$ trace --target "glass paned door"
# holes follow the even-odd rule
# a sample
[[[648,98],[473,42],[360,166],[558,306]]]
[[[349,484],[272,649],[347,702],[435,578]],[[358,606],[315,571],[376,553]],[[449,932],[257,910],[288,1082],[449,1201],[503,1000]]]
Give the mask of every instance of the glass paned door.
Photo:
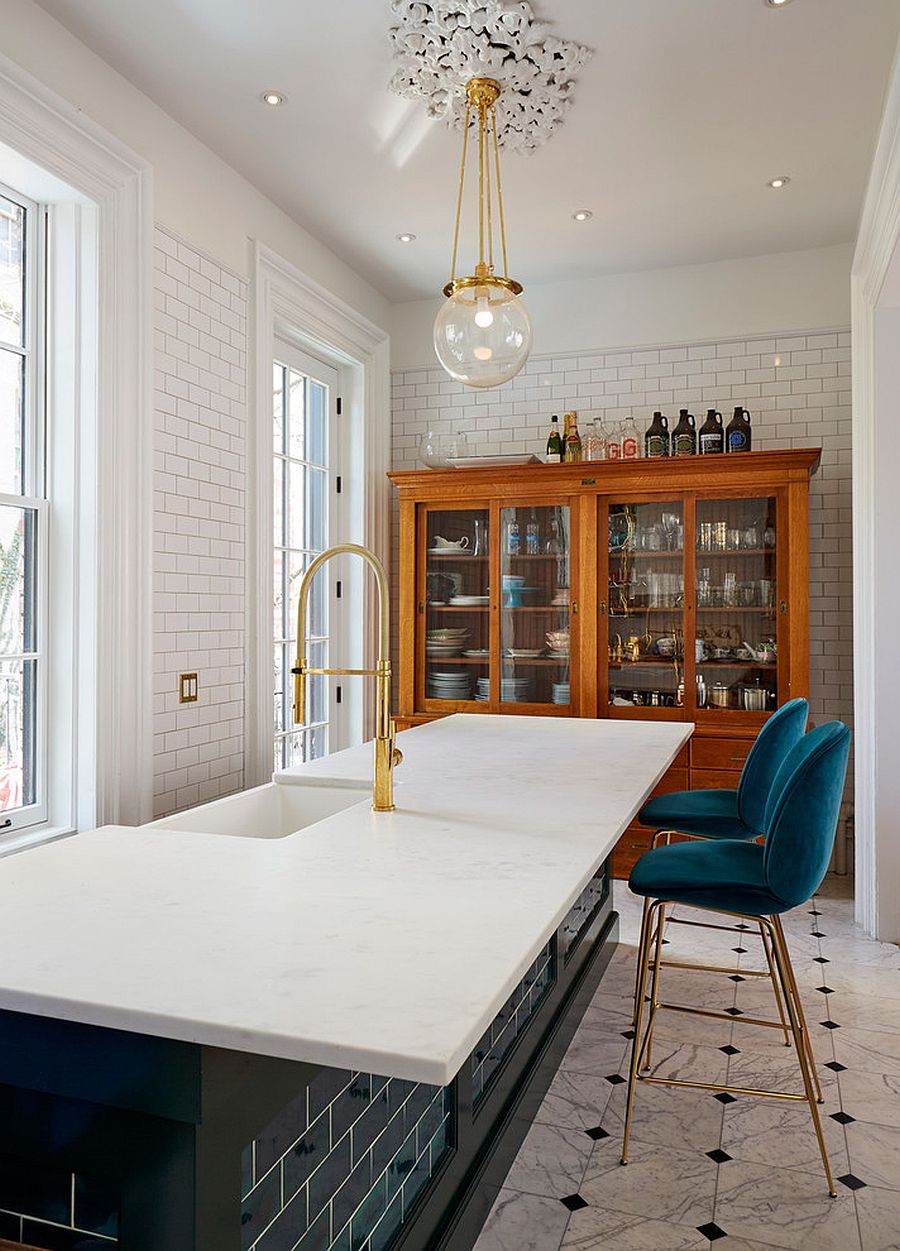
[[[488,700],[490,696],[490,607],[489,512],[487,508],[429,510],[427,514],[425,584],[425,699],[462,703]]]
[[[292,675],[297,643],[297,617],[300,581],[311,560],[329,545],[332,522],[330,511],[330,478],[335,469],[331,433],[337,375],[333,369],[292,352],[276,362],[273,371],[273,520],[274,762],[276,770],[320,757],[333,750],[330,740],[336,714],[325,676],[311,675],[307,683],[306,719],[302,725],[294,725]],[[317,574],[310,597],[307,655],[311,668],[329,666],[329,650],[337,624],[332,606],[330,569]]]
[[[611,707],[681,707],[684,702],[684,512],[682,502],[611,502],[608,513],[608,697]]]
[[[525,506],[500,508],[500,702],[551,705],[567,708],[571,705],[570,674],[570,534],[571,512],[568,506]]]
[[[720,711],[770,712],[777,706],[777,563],[776,498],[697,499],[696,527],[697,707]]]
[[[38,765],[39,717],[38,682],[43,680],[37,621],[38,546],[41,504],[26,506],[9,503],[9,497],[0,497],[0,829],[28,823],[29,811],[35,807],[39,791],[37,773]]]

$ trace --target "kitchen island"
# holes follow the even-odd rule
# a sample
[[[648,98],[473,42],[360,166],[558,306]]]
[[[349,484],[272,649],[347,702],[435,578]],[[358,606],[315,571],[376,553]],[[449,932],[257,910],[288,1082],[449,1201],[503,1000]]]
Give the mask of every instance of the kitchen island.
[[[468,1248],[611,953],[616,934],[606,862],[610,849],[691,734],[691,724],[455,715],[402,734],[394,813],[370,811],[371,747],[361,747],[278,775],[275,783],[142,828],[105,827],[0,862],[0,1109],[6,1131],[0,1189],[0,1236],[39,1246],[161,1251],[366,1251]]]

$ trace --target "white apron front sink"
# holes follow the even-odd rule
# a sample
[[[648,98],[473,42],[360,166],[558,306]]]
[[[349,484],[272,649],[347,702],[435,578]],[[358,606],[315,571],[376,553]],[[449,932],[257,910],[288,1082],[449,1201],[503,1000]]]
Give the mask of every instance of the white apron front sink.
[[[370,801],[371,785],[346,783],[339,785],[315,784],[283,786],[270,783],[199,806],[150,823],[147,828],[263,839],[280,839],[355,805]]]

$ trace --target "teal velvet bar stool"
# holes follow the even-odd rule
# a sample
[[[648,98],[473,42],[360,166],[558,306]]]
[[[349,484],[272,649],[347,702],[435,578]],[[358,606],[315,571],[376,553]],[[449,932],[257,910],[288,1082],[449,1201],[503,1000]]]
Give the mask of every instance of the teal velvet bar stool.
[[[851,732],[841,722],[831,722],[810,732],[798,741],[784,760],[770,790],[764,821],[765,844],[744,840],[704,840],[660,846],[644,854],[631,871],[630,890],[651,902],[644,915],[639,946],[637,987],[622,1157],[625,1164],[637,1081],[808,1101],[830,1194],[836,1194],[821,1127],[806,1023],[781,921],[781,914],[806,902],[820,886],[831,856],[846,774]],[[646,1050],[657,1011],[672,1010],[779,1028],[778,1022],[730,1015],[661,1002],[661,946],[666,907],[678,903],[762,925],[771,948],[803,1082],[804,1094],[732,1087],[716,1083],[659,1078],[642,1072]],[[647,1029],[642,1031],[649,970],[652,966]]]
[[[651,847],[675,833],[716,840],[754,840],[762,836],[765,825],[766,806],[776,777],[785,757],[806,732],[809,708],[807,700],[796,698],[781,706],[763,725],[746,759],[737,789],[713,789],[670,793],[656,796],[646,804],[639,815],[640,823],[655,829]],[[786,1014],[779,994],[774,955],[769,945],[765,928],[760,924],[759,931],[768,972],[751,975],[770,978],[786,1044],[790,1045]],[[688,923],[702,928],[724,928],[692,920]],[[647,1047],[648,1064],[652,1053],[652,1034]],[[699,966],[678,962],[678,968],[695,968]],[[645,914],[650,905],[647,899],[644,905]]]

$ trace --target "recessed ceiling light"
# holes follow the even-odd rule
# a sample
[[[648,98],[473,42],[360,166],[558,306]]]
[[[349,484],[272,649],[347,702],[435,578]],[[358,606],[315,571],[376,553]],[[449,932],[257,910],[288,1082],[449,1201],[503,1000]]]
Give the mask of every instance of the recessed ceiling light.
[[[408,232],[397,234],[396,238],[403,243],[410,243],[416,240],[416,235]]]
[[[787,186],[791,182],[790,177],[785,175],[783,176],[779,176],[769,181],[767,185],[773,189],[781,189]]]
[[[585,222],[592,218],[593,214],[592,211],[585,209],[579,209],[572,214],[574,220],[578,222]]]
[[[285,97],[282,93],[275,91],[267,91],[262,93],[261,100],[267,105],[271,107],[277,107],[285,104]]]
[[[767,7],[777,8],[782,7],[791,2],[791,0],[765,0]]]

